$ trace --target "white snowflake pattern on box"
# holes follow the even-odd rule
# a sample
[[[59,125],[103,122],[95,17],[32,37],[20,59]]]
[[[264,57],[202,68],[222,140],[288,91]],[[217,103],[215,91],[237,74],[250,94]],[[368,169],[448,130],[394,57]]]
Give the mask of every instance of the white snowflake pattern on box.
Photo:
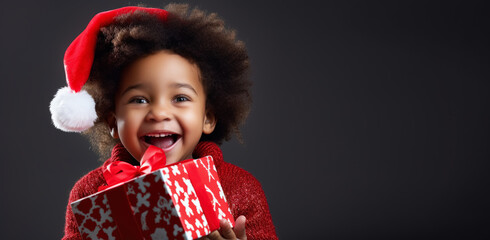
[[[212,158],[208,156],[200,159],[189,160],[175,165],[169,166],[145,175],[136,178],[115,188],[123,188],[127,198],[120,201],[127,200],[131,213],[143,239],[196,239],[207,235],[216,228],[217,223],[219,228],[219,219],[224,218],[234,225],[233,219],[225,199]],[[72,208],[78,223],[83,239],[122,239],[118,226],[111,213],[111,204],[108,204],[107,191],[115,191],[110,188],[72,203]],[[200,198],[196,193],[195,185],[199,188]],[[207,203],[202,204],[203,198]]]

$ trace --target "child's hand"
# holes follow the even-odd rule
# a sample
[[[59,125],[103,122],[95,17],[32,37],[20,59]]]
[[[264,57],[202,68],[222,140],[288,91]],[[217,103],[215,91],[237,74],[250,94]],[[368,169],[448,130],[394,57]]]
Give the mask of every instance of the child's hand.
[[[201,239],[220,240],[231,239],[235,240],[237,239],[242,240],[247,240],[245,226],[246,219],[244,215],[238,217],[235,221],[235,227],[232,229],[229,223],[225,220],[221,219],[220,222],[220,228],[218,232],[218,230],[214,231],[207,236]]]

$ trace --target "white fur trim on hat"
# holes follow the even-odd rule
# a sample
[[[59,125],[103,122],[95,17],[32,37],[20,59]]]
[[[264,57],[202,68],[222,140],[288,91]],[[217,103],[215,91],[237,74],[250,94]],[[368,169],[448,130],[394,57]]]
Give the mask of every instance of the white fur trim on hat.
[[[81,132],[86,130],[93,126],[97,116],[95,109],[95,100],[84,90],[76,93],[67,87],[64,87],[59,89],[50,104],[50,110],[53,123],[58,129],[68,132]]]

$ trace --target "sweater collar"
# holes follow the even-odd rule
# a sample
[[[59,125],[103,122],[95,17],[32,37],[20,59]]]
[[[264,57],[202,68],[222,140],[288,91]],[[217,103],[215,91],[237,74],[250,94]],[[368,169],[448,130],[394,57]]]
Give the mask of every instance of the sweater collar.
[[[194,158],[199,158],[204,157],[210,155],[212,156],[216,167],[219,168],[223,162],[223,157],[222,152],[217,143],[204,141],[205,142],[199,142],[194,150],[193,155]],[[121,143],[117,143],[112,150],[111,157],[104,163],[104,167],[111,163],[115,161],[122,161],[127,162],[133,165],[139,165],[139,162],[132,157],[132,156]]]

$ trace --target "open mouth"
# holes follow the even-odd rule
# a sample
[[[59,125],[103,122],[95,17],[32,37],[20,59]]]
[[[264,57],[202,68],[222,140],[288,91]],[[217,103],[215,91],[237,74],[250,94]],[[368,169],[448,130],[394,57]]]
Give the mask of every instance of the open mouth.
[[[148,134],[143,137],[144,142],[149,143],[147,144],[153,145],[162,149],[168,149],[174,145],[180,138],[181,136],[177,134]]]

